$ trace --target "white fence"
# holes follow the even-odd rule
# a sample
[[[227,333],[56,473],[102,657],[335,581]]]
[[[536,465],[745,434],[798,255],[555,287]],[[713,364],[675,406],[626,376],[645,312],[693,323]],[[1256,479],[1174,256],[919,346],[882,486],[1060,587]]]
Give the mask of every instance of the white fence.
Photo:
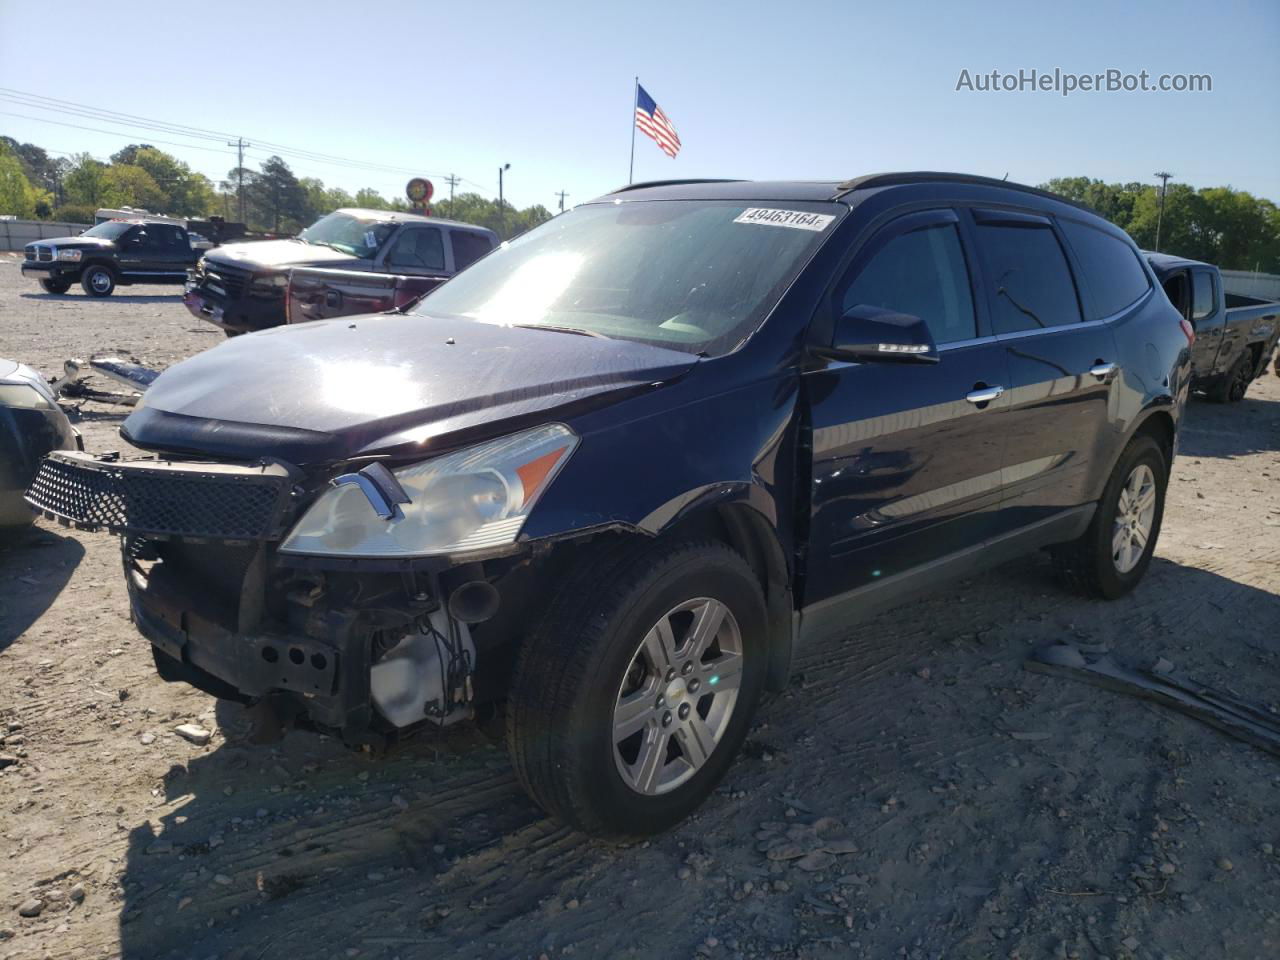
[[[80,234],[92,225],[88,224],[26,220],[0,219],[0,251],[21,251],[27,243],[39,240]]]
[[[1280,301],[1280,275],[1234,270],[1222,270],[1224,289],[1229,293],[1275,301]]]

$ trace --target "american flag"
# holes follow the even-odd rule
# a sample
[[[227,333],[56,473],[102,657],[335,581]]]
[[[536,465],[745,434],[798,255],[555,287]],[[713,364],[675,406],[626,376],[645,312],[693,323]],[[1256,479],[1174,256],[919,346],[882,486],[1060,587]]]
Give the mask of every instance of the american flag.
[[[636,127],[656,142],[659,147],[670,157],[674,158],[680,150],[681,141],[670,121],[653,99],[642,87],[637,84],[636,107]]]

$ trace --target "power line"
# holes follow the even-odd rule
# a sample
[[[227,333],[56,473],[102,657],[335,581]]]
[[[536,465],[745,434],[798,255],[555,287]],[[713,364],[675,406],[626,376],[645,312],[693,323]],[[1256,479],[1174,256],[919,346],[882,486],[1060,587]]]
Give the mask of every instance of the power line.
[[[10,88],[0,87],[0,99],[31,108],[137,129],[225,143],[229,137],[239,139],[239,135],[148,118],[31,93]],[[258,146],[280,154],[311,162],[376,172],[421,175],[420,169],[367,161],[259,139]],[[169,145],[196,147],[192,144],[182,144],[166,141]],[[18,114],[13,115],[35,120],[42,119]],[[84,128],[103,133],[113,132],[92,128]],[[53,124],[59,121],[44,120]]]
[[[461,179],[454,174],[451,174],[444,178],[446,183],[448,183],[450,191],[449,201],[452,215],[452,209],[454,198],[454,189]]]

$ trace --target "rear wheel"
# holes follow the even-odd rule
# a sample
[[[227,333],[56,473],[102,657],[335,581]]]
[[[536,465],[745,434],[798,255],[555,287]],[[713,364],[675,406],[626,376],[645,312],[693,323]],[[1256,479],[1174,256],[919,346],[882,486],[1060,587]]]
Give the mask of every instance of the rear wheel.
[[[1251,350],[1246,350],[1236,361],[1229,371],[1210,393],[1210,398],[1219,403],[1231,403],[1240,402],[1244,397],[1251,380],[1255,361]]]
[[[44,291],[51,294],[65,294],[69,289],[70,285],[69,281],[54,279],[41,279],[39,282]]]
[[[1133,589],[1149,567],[1161,526],[1168,472],[1164,451],[1152,437],[1144,435],[1134,438],[1125,449],[1108,482],[1091,523],[1084,535],[1074,542],[1056,547],[1051,551],[1056,569],[1066,582],[1086,594],[1107,599],[1116,599]]]
[[[525,643],[518,661],[508,709],[508,742],[517,775],[534,800],[556,818],[588,833],[616,836],[650,834],[672,826],[702,803],[726,772],[745,737],[765,679],[766,615],[760,585],[741,556],[716,542],[685,542],[626,549],[586,565],[561,591],[541,627]]]
[[[110,295],[114,290],[116,283],[114,274],[108,267],[101,265],[92,265],[84,270],[81,279],[81,285],[85,292],[91,296],[98,297],[105,297]]]

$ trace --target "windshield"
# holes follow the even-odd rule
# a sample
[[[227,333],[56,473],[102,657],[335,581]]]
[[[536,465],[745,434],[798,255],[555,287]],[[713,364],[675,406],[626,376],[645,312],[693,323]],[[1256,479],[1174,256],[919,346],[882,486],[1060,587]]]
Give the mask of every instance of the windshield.
[[[844,207],[830,203],[789,202],[755,207],[743,201],[633,201],[585,205],[555,218],[503,246],[427,295],[412,312],[436,315],[458,315],[494,324],[557,327],[714,356],[729,352],[753,332],[833,226]]]
[[[325,216],[303,231],[298,238],[308,243],[329,246],[360,258],[371,258],[395,229],[396,224],[358,217],[342,212],[335,212]]]
[[[83,232],[79,236],[95,237],[109,239],[116,239],[136,224],[123,221],[105,221]]]

